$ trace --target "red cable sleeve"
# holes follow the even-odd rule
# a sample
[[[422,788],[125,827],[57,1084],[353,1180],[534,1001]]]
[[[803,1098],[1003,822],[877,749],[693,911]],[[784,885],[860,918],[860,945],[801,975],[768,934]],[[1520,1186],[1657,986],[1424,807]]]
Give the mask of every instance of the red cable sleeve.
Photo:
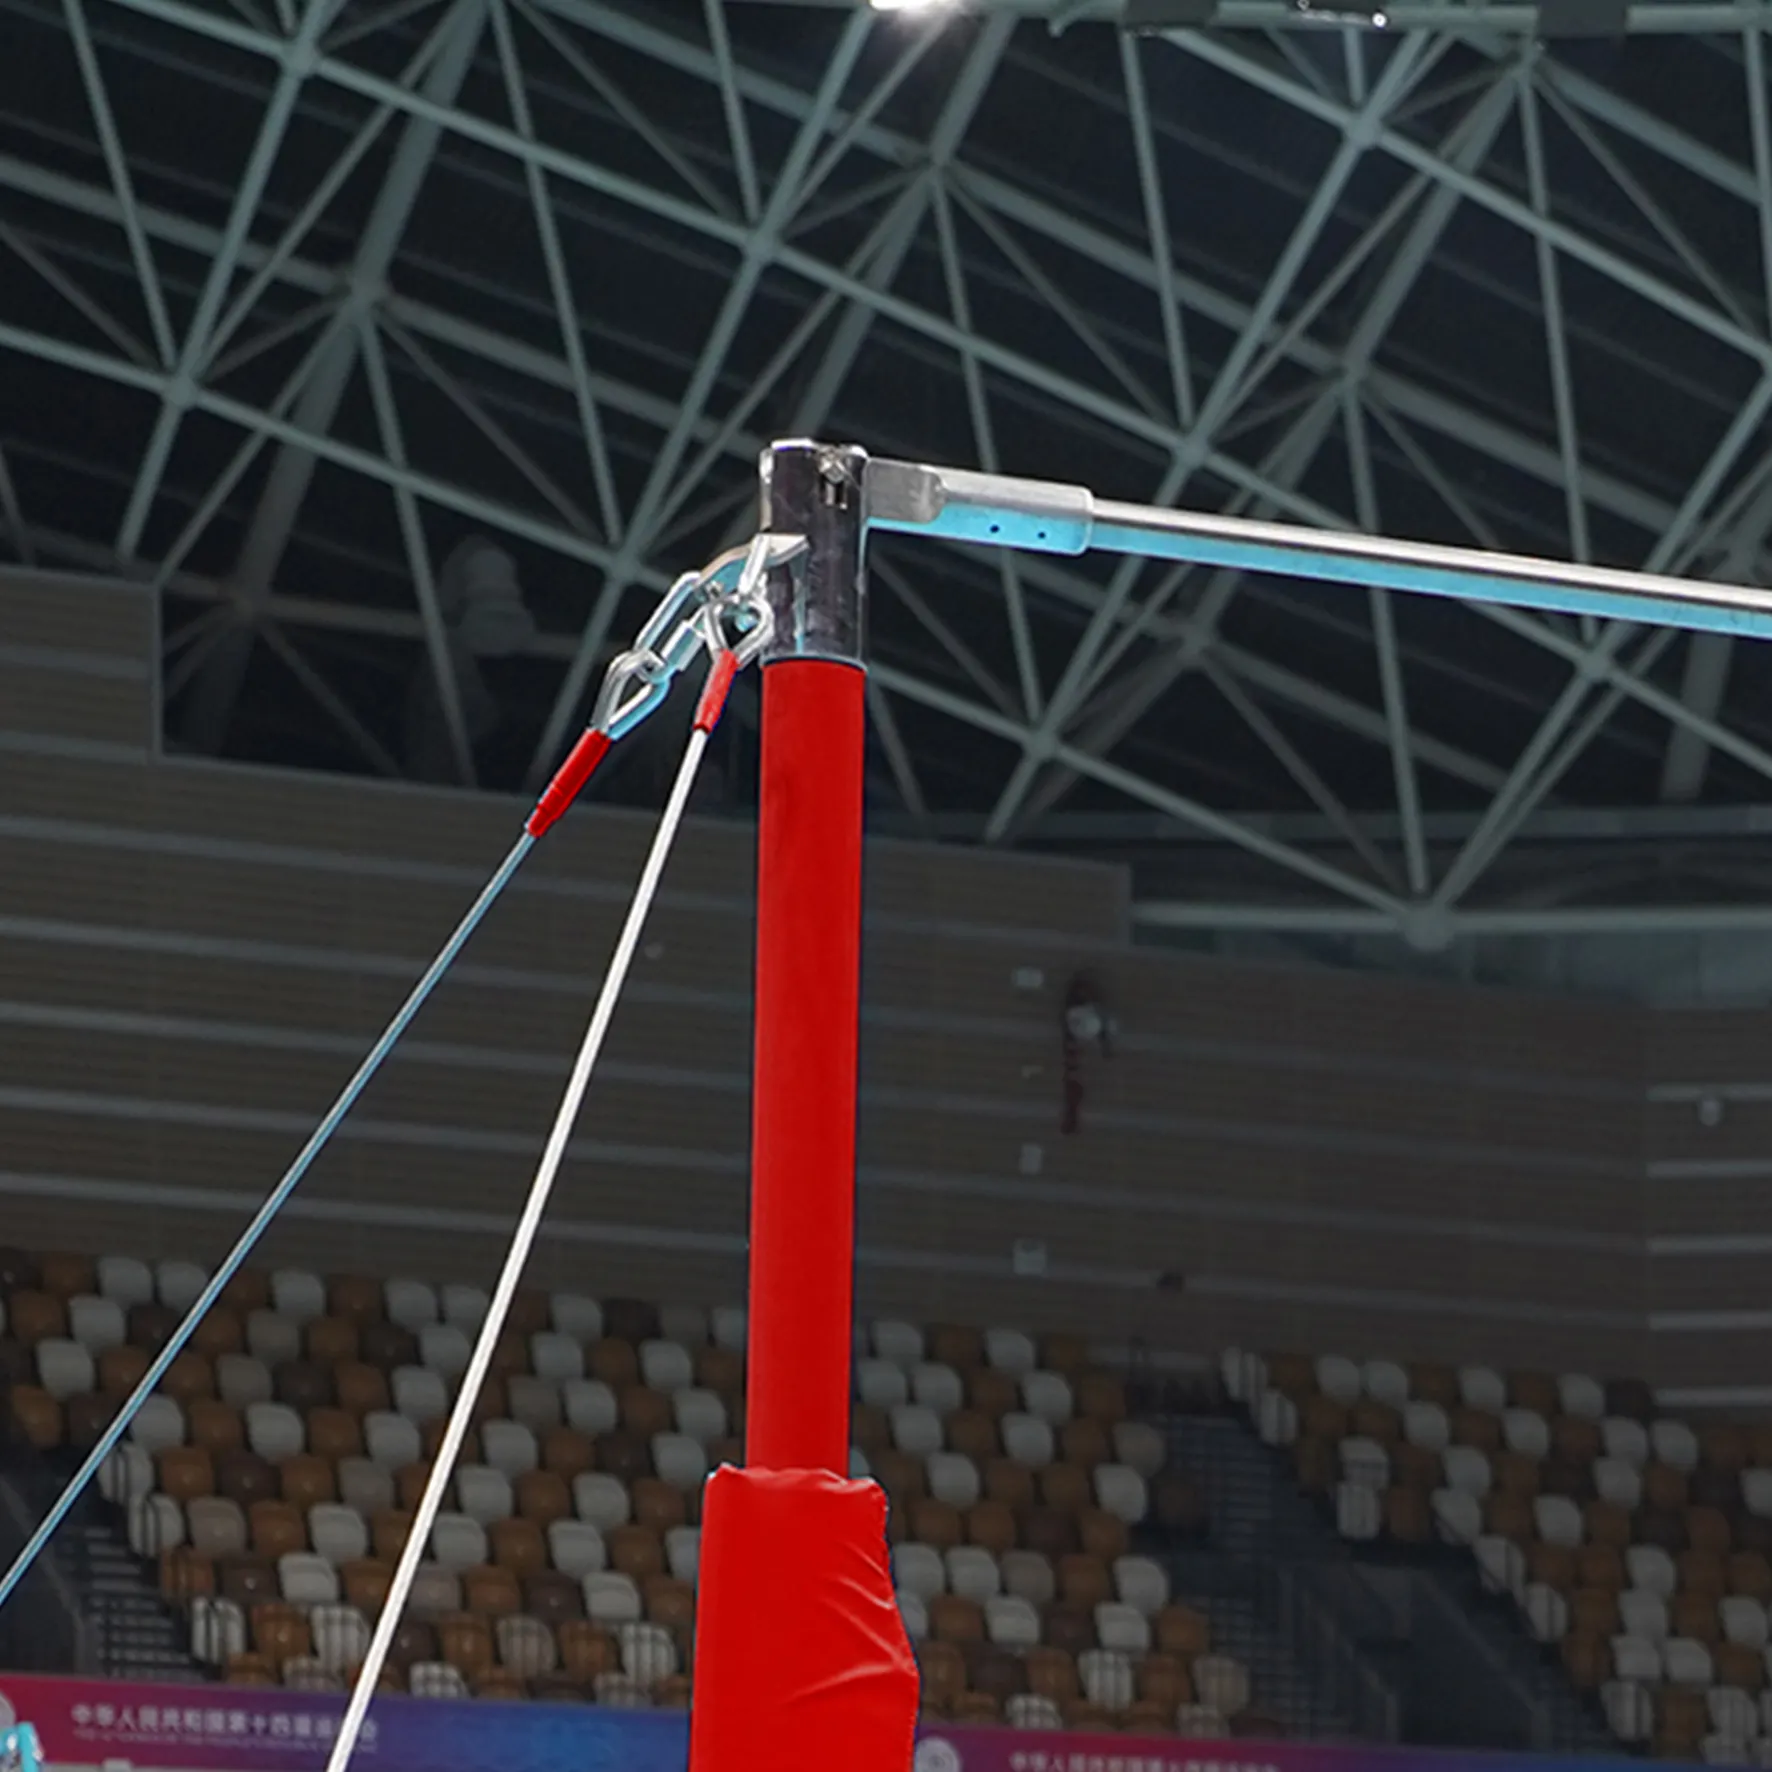
[[[851,1365],[865,675],[856,666],[792,658],[765,667],[758,854],[747,1463],[764,1469],[847,1472]]]
[[[580,737],[538,800],[524,828],[532,838],[538,838],[551,828],[570,806],[608,752],[611,741],[606,733],[588,728]]]
[[[738,658],[731,649],[720,651],[714,658],[695,713],[694,729],[710,734],[719,721],[738,667]]]
[[[887,1498],[876,1485],[805,1470],[771,1471],[723,1467],[714,1473],[705,1492],[690,1765],[694,1772],[902,1772],[911,1766],[918,1701],[918,1675],[896,1602],[886,1547]]]

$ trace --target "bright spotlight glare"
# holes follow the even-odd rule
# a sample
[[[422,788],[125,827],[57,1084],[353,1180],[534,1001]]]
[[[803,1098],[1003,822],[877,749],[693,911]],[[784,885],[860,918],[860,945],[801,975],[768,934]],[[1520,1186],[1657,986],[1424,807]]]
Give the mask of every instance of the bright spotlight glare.
[[[931,14],[954,9],[957,0],[870,0],[871,9],[886,12]]]

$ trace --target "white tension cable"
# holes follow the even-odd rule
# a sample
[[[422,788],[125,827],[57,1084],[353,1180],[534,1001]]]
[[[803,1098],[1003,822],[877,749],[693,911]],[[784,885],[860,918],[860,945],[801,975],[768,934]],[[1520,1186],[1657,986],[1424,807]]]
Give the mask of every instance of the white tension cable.
[[[698,721],[682,761],[514,1235],[362,1667],[359,1672],[328,1761],[327,1772],[344,1772],[359,1736],[413,1582],[427,1546],[487,1372],[525,1266],[684,812],[710,734]]]

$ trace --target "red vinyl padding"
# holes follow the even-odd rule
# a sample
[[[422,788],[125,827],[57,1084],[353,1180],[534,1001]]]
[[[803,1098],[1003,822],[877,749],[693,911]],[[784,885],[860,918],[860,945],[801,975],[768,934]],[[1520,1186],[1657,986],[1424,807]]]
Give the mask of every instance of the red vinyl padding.
[[[879,1486],[819,1472],[720,1468],[707,1485],[700,1553],[697,1640],[690,1768],[699,1772],[910,1772],[918,1706],[918,1674],[894,1595],[886,1542],[887,1500]]]

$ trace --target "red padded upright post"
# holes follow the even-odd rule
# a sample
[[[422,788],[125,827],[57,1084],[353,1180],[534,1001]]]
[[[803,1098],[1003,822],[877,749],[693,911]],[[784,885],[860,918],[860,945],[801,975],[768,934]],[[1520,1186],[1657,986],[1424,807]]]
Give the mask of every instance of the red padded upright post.
[[[753,1467],[847,1473],[851,1360],[865,678],[854,665],[818,659],[784,659],[764,671],[762,772],[758,843],[747,1461]]]

